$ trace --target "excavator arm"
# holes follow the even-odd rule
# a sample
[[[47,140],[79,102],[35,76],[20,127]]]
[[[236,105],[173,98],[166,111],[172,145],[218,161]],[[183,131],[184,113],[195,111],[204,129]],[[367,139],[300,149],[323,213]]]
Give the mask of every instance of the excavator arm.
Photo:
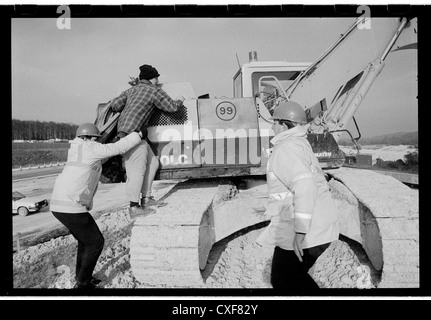
[[[309,133],[317,133],[332,132],[336,142],[352,119],[365,96],[384,67],[386,58],[396,42],[401,33],[409,23],[408,18],[393,18],[371,19],[370,29],[361,28],[361,18],[358,18],[327,51],[305,70],[285,91],[288,99],[298,102],[305,107],[311,119]]]

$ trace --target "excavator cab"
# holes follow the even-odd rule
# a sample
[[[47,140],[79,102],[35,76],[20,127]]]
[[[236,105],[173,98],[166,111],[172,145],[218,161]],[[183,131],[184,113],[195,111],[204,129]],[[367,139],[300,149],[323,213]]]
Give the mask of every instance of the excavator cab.
[[[294,82],[310,65],[310,63],[290,63],[282,61],[266,62],[258,62],[256,52],[249,52],[250,59],[249,63],[244,64],[238,71],[234,77],[234,97],[255,97],[259,120],[259,127],[262,132],[261,136],[265,136],[264,131],[269,132],[269,141],[274,134],[271,128],[272,122],[268,120],[273,113],[274,108],[281,102],[289,99],[286,91]],[[328,132],[309,132],[307,137],[320,164],[323,169],[337,168],[343,165],[345,161],[345,155],[340,149],[332,133]],[[306,109],[308,123],[310,124],[318,117],[327,111],[326,98],[321,101]]]

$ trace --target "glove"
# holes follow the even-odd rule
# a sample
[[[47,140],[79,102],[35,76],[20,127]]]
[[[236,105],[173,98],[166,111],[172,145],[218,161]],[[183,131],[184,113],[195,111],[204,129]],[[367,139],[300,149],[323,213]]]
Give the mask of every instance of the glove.
[[[180,100],[178,101],[184,102],[185,98],[184,96],[180,95],[174,100],[178,100],[176,101]]]
[[[266,214],[267,208],[264,206],[260,206],[262,207],[254,207],[252,208],[253,210],[252,214],[254,215],[263,221],[267,220],[271,220],[271,217]]]
[[[122,131],[119,131],[116,136],[118,139],[118,140],[125,137],[126,135],[127,137],[127,133]]]

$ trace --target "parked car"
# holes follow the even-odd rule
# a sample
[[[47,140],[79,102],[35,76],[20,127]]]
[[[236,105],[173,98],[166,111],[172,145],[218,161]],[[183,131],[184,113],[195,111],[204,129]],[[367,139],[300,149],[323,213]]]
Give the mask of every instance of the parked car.
[[[13,190],[12,195],[12,213],[16,213],[22,216],[27,216],[31,212],[36,212],[40,210],[45,207],[47,207],[49,203],[47,199],[43,199],[35,197],[27,197],[21,193]]]

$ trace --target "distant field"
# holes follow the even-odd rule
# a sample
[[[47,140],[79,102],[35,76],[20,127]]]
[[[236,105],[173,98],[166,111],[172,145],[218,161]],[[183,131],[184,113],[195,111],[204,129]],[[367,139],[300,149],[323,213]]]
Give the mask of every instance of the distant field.
[[[67,142],[36,142],[32,143],[26,142],[18,143],[20,142],[12,142],[12,150],[34,150],[49,149],[47,150],[56,149],[64,149],[64,148],[68,149],[69,147],[69,143]]]
[[[67,151],[69,148],[69,143],[65,142],[58,143],[54,142],[50,143],[39,142],[33,143],[28,143],[25,142],[21,143],[12,143],[12,169],[21,166],[35,166],[39,165],[66,161],[67,157]]]

